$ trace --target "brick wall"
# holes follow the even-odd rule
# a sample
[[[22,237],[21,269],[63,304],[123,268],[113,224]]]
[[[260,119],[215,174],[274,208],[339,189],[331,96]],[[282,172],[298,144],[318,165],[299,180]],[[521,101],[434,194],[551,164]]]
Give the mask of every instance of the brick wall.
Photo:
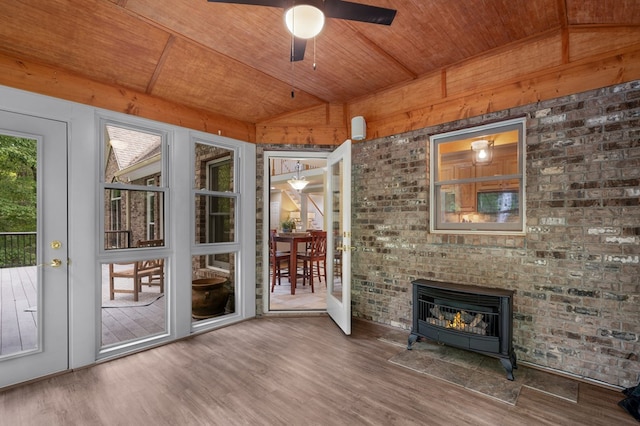
[[[358,249],[353,254],[352,277],[352,307],[354,316],[407,329],[411,327],[411,281],[417,277],[515,290],[514,344],[518,359],[596,380],[625,387],[637,384],[640,371],[640,83],[638,81],[436,126],[405,134],[353,144],[353,243]],[[526,200],[527,230],[526,236],[429,234],[428,144],[430,135],[523,115],[527,115],[526,166]]]

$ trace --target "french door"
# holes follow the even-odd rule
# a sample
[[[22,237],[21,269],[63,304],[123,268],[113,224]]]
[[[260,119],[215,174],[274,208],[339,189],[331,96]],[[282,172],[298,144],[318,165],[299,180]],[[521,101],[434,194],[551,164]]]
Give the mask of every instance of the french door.
[[[5,192],[0,200],[5,211],[21,210],[14,220],[2,220],[2,238],[13,244],[13,251],[3,247],[0,277],[0,388],[68,369],[68,284],[67,229],[67,123],[0,110],[0,153],[3,157],[2,179],[9,179],[2,186],[15,185],[14,196]],[[16,198],[15,191],[19,189],[25,191]]]
[[[329,315],[347,335],[351,335],[351,285],[350,281],[351,259],[351,141],[349,139],[327,157],[327,186],[325,204],[327,208],[327,220],[329,232],[327,232],[327,264],[336,266],[327,269],[327,311]]]
[[[280,210],[292,209],[282,207],[279,202],[272,202],[271,196],[272,186],[276,190],[283,190],[277,185],[288,182],[286,176],[277,165],[272,164],[274,158],[296,160],[303,158],[308,162],[317,165],[305,171],[305,178],[310,179],[310,186],[318,185],[314,180],[319,172],[322,177],[323,195],[319,220],[313,226],[322,225],[327,232],[327,250],[326,257],[327,291],[323,306],[307,308],[308,298],[299,303],[304,308],[295,310],[308,310],[326,309],[331,318],[338,324],[345,334],[351,334],[351,284],[350,280],[351,262],[351,141],[347,140],[334,151],[328,154],[321,152],[265,152],[264,170],[269,172],[265,177],[264,189],[265,211],[270,212],[264,223],[264,235],[269,235],[269,230],[277,227],[282,218]],[[270,267],[264,270],[264,292],[271,296],[265,299],[265,312],[280,310],[280,306],[274,310],[271,300],[274,298],[271,290]],[[268,242],[265,240],[263,256],[266,265],[269,265]],[[276,170],[276,175],[280,174],[286,177],[274,181],[270,175],[272,167]],[[295,305],[295,299],[286,296],[289,305],[281,304],[286,307]],[[321,160],[324,163],[320,167],[317,160]]]

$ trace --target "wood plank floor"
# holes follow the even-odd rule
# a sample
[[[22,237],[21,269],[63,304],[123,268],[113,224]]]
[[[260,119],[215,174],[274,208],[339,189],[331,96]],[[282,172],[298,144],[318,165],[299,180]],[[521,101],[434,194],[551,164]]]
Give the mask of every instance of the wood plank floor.
[[[523,390],[515,406],[499,402],[448,383],[392,364],[388,360],[403,349],[377,339],[388,332],[387,328],[362,321],[353,321],[353,336],[345,336],[327,316],[289,318],[270,317],[251,320],[123,358],[0,392],[0,423],[10,425],[381,425],[633,425],[638,423],[616,405],[622,393],[583,383],[579,385],[579,403],[573,403],[527,389]]]
[[[102,324],[101,333],[103,346],[124,342],[135,339],[142,338],[165,332],[166,325],[165,312],[166,299],[160,298],[148,306],[117,308],[101,308],[101,320]]]
[[[9,268],[0,268],[0,355],[9,354],[35,349],[37,345],[37,269],[34,265],[33,267]]]

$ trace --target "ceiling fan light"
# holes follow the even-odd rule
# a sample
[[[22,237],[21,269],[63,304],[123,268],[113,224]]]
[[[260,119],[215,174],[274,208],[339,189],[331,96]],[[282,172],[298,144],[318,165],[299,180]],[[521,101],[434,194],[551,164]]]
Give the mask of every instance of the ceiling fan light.
[[[319,9],[317,7],[305,4],[295,5],[287,10],[285,13],[285,22],[288,29],[296,38],[309,39],[318,35],[321,31],[324,25],[325,19],[323,12]]]

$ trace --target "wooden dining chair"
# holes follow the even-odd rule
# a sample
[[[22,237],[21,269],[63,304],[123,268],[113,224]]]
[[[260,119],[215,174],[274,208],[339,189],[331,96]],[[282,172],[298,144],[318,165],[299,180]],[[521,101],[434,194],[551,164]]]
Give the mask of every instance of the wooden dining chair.
[[[276,278],[279,286],[281,283],[281,279],[283,276],[288,277],[290,276],[289,266],[290,252],[277,250],[277,242],[274,240],[277,232],[276,230],[270,230],[269,246],[270,254],[270,260],[271,278],[272,282],[271,287],[271,292],[275,290]],[[286,265],[283,269],[283,262]]]
[[[115,293],[132,293],[134,301],[138,301],[143,284],[150,286],[155,285],[159,286],[160,293],[164,293],[164,259],[151,259],[128,263],[109,264],[110,294],[110,300],[114,300]],[[164,245],[162,238],[157,240],[139,240],[136,247],[160,247]],[[115,288],[115,278],[126,278],[132,280],[132,288],[122,289],[124,288]],[[129,266],[124,269],[116,268],[115,265],[124,265]]]
[[[314,275],[318,277],[318,279],[321,283],[322,280],[320,272],[320,267],[322,266],[324,272],[325,286],[326,284],[326,253],[327,235],[326,231],[315,231],[311,233],[312,238],[310,248],[307,252],[297,255],[298,260],[302,261],[303,265],[303,287],[306,283],[308,278],[312,292],[314,292]],[[316,273],[314,274],[314,269]]]

